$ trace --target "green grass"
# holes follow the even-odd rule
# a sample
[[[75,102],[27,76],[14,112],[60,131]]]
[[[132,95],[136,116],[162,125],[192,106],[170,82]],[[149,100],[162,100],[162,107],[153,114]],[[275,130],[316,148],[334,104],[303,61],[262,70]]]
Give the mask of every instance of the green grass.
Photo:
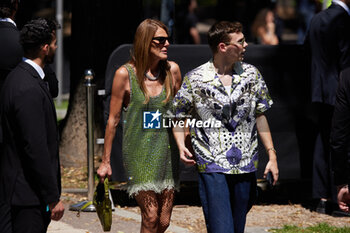
[[[57,103],[57,100],[54,100],[55,108],[56,108],[56,112],[61,112],[59,111],[61,110],[67,111],[65,110],[67,110],[69,101],[67,100],[62,100],[60,104]],[[57,113],[57,122],[59,123],[63,118],[62,114],[59,114]]]
[[[337,227],[331,226],[325,223],[320,223],[320,224],[313,226],[305,228],[289,225],[285,225],[283,228],[279,229],[273,228],[275,229],[270,229],[269,232],[278,233],[350,233],[350,227]]]
[[[62,99],[61,104],[58,104],[56,100],[54,100],[55,107],[56,109],[65,110],[69,107],[68,106],[69,101],[67,100],[63,100]]]

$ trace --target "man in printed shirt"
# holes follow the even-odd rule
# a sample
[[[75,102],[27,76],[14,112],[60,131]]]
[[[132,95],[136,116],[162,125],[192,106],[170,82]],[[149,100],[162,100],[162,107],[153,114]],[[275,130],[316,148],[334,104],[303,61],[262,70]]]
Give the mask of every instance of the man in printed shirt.
[[[178,127],[174,128],[174,134],[180,153],[180,159],[187,165],[197,164],[199,172],[199,191],[208,232],[239,233],[244,231],[246,216],[256,195],[256,175],[258,156],[258,133],[269,157],[269,161],[264,172],[264,177],[272,171],[274,185],[278,179],[278,169],[276,155],[267,120],[263,113],[273,105],[265,83],[259,71],[252,65],[242,62],[245,50],[248,45],[245,40],[240,23],[223,21],[213,25],[208,33],[208,41],[213,53],[213,59],[186,74],[182,85],[174,99],[174,111],[177,119],[182,119],[192,115],[192,120],[216,122],[208,127],[201,127],[201,123],[190,128],[192,145],[195,154],[193,156],[185,145],[185,129]]]

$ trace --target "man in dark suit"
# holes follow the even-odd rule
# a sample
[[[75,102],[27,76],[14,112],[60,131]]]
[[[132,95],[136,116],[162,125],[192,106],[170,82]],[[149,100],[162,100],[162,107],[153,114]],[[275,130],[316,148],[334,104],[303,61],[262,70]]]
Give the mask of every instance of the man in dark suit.
[[[19,41],[19,32],[17,28],[15,21],[14,23],[16,13],[18,8],[19,2],[18,0],[0,0],[0,65],[0,91],[6,77],[13,68],[19,63],[20,63],[23,56],[23,52],[22,47]],[[58,81],[54,72],[49,65],[46,65],[44,69],[45,75],[45,81],[49,83],[50,92],[53,98],[57,97],[58,93]]]
[[[59,157],[58,152],[58,136],[55,107],[47,84],[43,79],[45,75],[43,71],[45,64],[52,63],[57,46],[55,35],[57,24],[51,21],[43,19],[36,19],[26,24],[21,31],[20,40],[23,47],[25,57],[21,63],[16,66],[6,78],[0,98],[1,118],[3,133],[3,152],[0,158],[0,202],[7,203],[11,209],[11,226],[13,232],[45,232],[51,220],[59,220],[63,215],[64,207],[60,199],[61,186]]]
[[[326,202],[334,199],[335,187],[332,183],[330,168],[330,151],[329,144],[331,121],[334,107],[336,91],[341,70],[350,66],[350,11],[349,13],[350,0],[333,0],[331,6],[327,9],[315,15],[311,21],[309,32],[306,39],[306,45],[310,46],[311,54],[311,74],[312,102],[314,102],[317,110],[319,134],[315,146],[313,168],[313,197],[320,201],[317,207],[316,211],[322,213],[331,213],[331,202]]]
[[[14,21],[14,19],[18,6],[18,0],[0,0],[0,61],[0,91],[6,77],[11,70],[21,61],[23,54],[22,48],[19,42],[19,32]]]
[[[14,17],[16,13],[18,6],[18,0],[0,0],[0,92],[6,77],[11,70],[21,61],[23,54],[22,47],[19,41],[19,32],[14,21]],[[0,232],[11,232],[10,219],[10,208],[7,204],[0,201]],[[1,128],[1,119],[0,121],[0,156],[1,154],[2,131]]]
[[[339,86],[337,90],[336,100],[332,122],[331,139],[331,153],[334,176],[335,183],[337,186],[338,193],[337,196],[338,204],[341,211],[350,212],[350,194],[349,190],[350,178],[350,67],[341,72]]]
[[[14,67],[21,62],[23,56],[23,52],[22,47],[19,41],[20,34],[14,21],[16,13],[18,8],[19,0],[0,0],[0,65],[0,92],[7,76]],[[45,75],[45,81],[47,81],[49,85],[50,92],[53,98],[57,97],[58,93],[58,81],[54,72],[49,65],[46,65],[44,69]],[[2,136],[1,125],[0,128],[0,146],[1,148]],[[0,208],[1,210],[1,203]],[[0,223],[1,226],[1,220]]]

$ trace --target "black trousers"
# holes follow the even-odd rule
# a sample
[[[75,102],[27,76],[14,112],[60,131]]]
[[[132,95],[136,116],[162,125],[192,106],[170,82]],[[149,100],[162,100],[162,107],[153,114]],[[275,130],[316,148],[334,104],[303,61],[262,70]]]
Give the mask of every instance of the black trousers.
[[[1,203],[0,201],[0,232],[3,233],[12,233],[11,215],[11,209],[10,205],[6,203]]]
[[[13,233],[45,233],[51,220],[50,217],[50,212],[46,212],[46,208],[42,206],[11,206],[11,222]]]
[[[317,103],[316,105],[318,117],[318,126],[319,132],[318,136],[316,140],[313,160],[312,185],[312,189],[313,197],[318,199],[322,198],[331,199],[336,202],[336,187],[335,187],[331,171],[330,145],[330,137],[331,125],[334,107],[330,105]]]

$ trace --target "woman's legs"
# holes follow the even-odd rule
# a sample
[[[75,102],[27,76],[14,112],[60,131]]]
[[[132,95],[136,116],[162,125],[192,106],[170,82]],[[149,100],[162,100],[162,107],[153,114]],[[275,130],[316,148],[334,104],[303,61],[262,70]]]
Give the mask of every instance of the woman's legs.
[[[158,222],[159,222],[158,211],[158,202],[156,194],[152,191],[140,191],[135,197],[136,200],[141,210],[142,221],[141,226],[141,233],[153,233],[157,232]]]
[[[173,206],[174,194],[174,189],[169,190],[165,189],[161,194],[157,194],[152,191],[140,191],[135,197],[136,200],[141,210],[142,221],[141,226],[141,233],[155,233],[155,232],[159,233],[163,233],[168,227],[170,223],[171,214]]]
[[[171,215],[173,207],[174,195],[174,189],[169,190],[167,189],[162,192],[163,193],[156,195],[158,196],[159,214],[159,221],[157,233],[163,233],[167,229],[170,224]]]

